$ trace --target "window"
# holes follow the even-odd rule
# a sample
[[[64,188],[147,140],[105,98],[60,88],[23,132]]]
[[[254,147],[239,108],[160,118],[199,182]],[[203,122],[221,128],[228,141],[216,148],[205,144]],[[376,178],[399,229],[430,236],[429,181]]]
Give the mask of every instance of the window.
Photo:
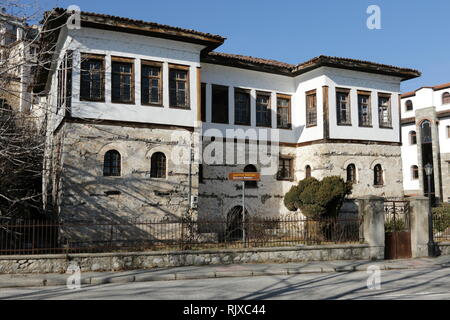
[[[418,166],[415,165],[411,167],[411,174],[412,180],[416,180],[419,179],[419,170]]]
[[[163,102],[162,101],[163,92],[162,79],[162,64],[155,62],[142,61],[141,66],[141,103],[144,105],[151,105],[162,106]]]
[[[85,55],[81,55],[81,73],[80,77],[81,81],[80,86],[80,100],[85,101],[104,101],[105,98],[104,93],[104,88],[105,84],[104,79],[104,56]]]
[[[407,100],[405,103],[406,111],[412,111],[413,109],[413,102],[411,100]]]
[[[292,158],[280,157],[279,160],[279,166],[277,175],[277,179],[280,180],[293,180],[293,160]]]
[[[291,129],[292,125],[291,124],[291,100],[290,96],[278,95],[277,100],[277,128],[282,129]]]
[[[428,120],[426,120],[422,122],[421,127],[421,136],[422,144],[427,144],[432,143],[432,139],[431,122]]]
[[[250,172],[248,173],[258,172],[256,167],[253,165],[248,165],[244,168],[244,172]],[[245,181],[245,187],[248,188],[257,188],[257,181]]]
[[[163,154],[165,153],[157,152],[152,155],[151,160],[151,178],[166,178],[166,156]]]
[[[356,183],[356,166],[354,164],[350,164],[350,166],[349,164],[346,170],[347,172],[347,182],[354,184]]]
[[[185,66],[175,66],[171,65],[169,71],[169,95],[170,107],[175,108],[181,108],[188,109],[190,108],[189,97],[189,67]]]
[[[235,124],[238,125],[250,125],[250,93],[247,91],[236,89],[235,92]]]
[[[358,106],[359,122],[359,126],[366,127],[371,127],[372,125],[371,110],[371,103],[370,94],[359,93],[358,96]]]
[[[134,103],[134,61],[131,59],[120,58],[112,57],[112,78],[111,82],[112,90],[112,102],[117,103]]]
[[[256,98],[256,124],[257,126],[266,127],[271,127],[271,97],[270,93],[257,93]]]
[[[450,126],[445,127],[447,128],[447,138],[450,138]]]
[[[379,122],[379,126],[383,128],[390,128],[392,127],[391,116],[391,100],[390,95],[386,94],[379,94],[378,98]]]
[[[61,108],[64,107],[66,111],[70,112],[71,101],[72,89],[72,51],[67,51],[62,60],[59,66],[57,74],[57,114]]]
[[[379,164],[374,167],[374,185],[377,186],[382,186],[384,185],[383,176],[383,170],[381,165]]]
[[[310,178],[312,175],[312,170],[310,166],[308,164],[305,168],[305,178]]]
[[[410,140],[410,145],[416,145],[417,143],[417,135],[415,131],[411,131],[409,134]]]
[[[228,114],[229,102],[229,88],[226,86],[212,85],[212,123],[219,123],[228,124],[229,122]]]
[[[442,99],[442,104],[450,104],[450,94],[449,92],[445,92],[444,94],[443,92]]]
[[[119,152],[115,150],[111,150],[107,152],[106,153],[104,157],[104,166],[103,175],[106,176],[121,176],[121,156]]]
[[[350,90],[346,89],[336,89],[337,107],[337,119],[338,125],[351,125],[351,120],[350,99],[350,95],[349,97]]]
[[[313,90],[306,93],[306,126],[309,127],[313,127],[317,125],[317,101],[316,90]]]

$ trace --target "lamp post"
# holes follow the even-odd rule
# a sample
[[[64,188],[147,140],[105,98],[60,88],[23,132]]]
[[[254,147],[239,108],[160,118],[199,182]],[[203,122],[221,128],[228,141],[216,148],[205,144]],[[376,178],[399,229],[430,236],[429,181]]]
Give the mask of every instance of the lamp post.
[[[434,249],[435,247],[434,242],[433,229],[432,208],[431,187],[431,177],[433,173],[433,166],[429,163],[424,167],[428,182],[428,188],[429,208],[428,215],[429,231],[429,235],[428,248],[429,256],[433,257],[434,255]]]

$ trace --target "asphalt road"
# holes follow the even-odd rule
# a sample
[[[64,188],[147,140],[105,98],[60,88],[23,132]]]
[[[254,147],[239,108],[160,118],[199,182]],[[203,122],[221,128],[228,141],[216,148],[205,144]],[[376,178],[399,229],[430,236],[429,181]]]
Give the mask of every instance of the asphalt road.
[[[22,288],[0,289],[0,299],[7,299],[20,300],[24,299],[41,300],[93,300],[97,299],[156,300],[317,300],[325,299],[338,300],[354,299],[387,300],[408,300],[413,299],[450,300],[450,268],[429,268],[425,269],[381,271],[381,290],[369,290],[367,286],[368,274],[364,272],[318,274],[306,274],[287,276],[270,276],[243,278],[230,278],[195,280],[161,281],[119,284],[110,284],[95,286],[83,286],[77,290],[70,290],[65,287]]]

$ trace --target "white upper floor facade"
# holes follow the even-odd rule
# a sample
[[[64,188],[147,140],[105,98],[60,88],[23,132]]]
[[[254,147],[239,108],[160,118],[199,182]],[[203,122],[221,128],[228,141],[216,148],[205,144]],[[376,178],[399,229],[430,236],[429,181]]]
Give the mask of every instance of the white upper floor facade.
[[[400,143],[400,82],[417,76],[421,73],[413,70],[356,60],[321,56],[296,66],[270,60],[211,52],[213,48],[217,47],[225,40],[217,36],[182,29],[183,36],[172,36],[170,27],[158,25],[158,32],[151,30],[155,26],[141,22],[134,22],[127,28],[115,29],[108,25],[109,21],[122,18],[82,13],[82,29],[71,29],[61,25],[51,69],[45,81],[45,88],[50,94],[49,102],[53,109],[54,118],[53,129],[57,128],[63,119],[67,117],[194,128],[201,125],[204,135],[226,135],[227,130],[242,129],[243,135],[249,129],[269,131],[271,136],[286,144],[298,144],[324,140],[346,140]],[[136,24],[141,28],[137,33]]]

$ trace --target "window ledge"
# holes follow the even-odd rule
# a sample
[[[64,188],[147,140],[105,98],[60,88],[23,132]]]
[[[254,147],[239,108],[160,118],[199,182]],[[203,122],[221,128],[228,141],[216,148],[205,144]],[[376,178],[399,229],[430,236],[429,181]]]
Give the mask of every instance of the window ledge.
[[[142,106],[151,107],[156,107],[163,108],[165,107],[161,104],[153,104],[145,103],[141,103]]]
[[[339,126],[352,126],[352,124],[347,124],[343,123],[339,124],[341,123],[336,124]]]
[[[380,129],[395,129],[391,126],[379,126]]]
[[[168,108],[175,109],[184,110],[188,111],[192,109],[189,107],[172,106],[171,106]]]
[[[128,101],[129,102],[125,101],[111,101],[112,104],[124,104],[131,105],[135,105],[135,101],[130,101],[132,102]]]
[[[105,103],[105,99],[104,98],[102,99],[94,99],[82,98],[80,97],[79,101],[82,102],[94,102]]]

